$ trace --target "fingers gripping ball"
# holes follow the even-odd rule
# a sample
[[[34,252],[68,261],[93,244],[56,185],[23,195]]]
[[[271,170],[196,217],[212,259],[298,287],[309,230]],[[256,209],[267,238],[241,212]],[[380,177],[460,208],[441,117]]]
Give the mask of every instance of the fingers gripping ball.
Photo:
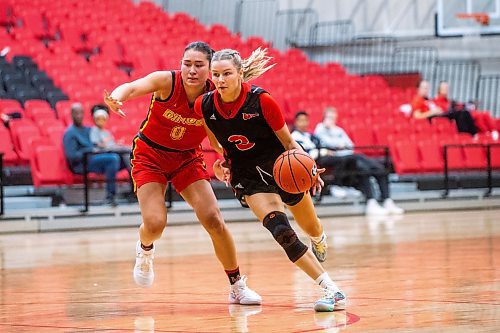
[[[306,153],[297,149],[293,149],[284,152],[275,161],[273,169],[273,175],[276,182],[281,189],[289,193],[296,194],[305,192],[311,188],[318,178],[317,166],[314,160]]]

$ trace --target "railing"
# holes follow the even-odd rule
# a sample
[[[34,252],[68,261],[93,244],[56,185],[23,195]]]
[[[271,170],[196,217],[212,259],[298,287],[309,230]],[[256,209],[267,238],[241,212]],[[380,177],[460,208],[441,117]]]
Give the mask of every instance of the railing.
[[[318,14],[316,11],[309,9],[290,9],[288,10],[281,10],[276,12],[273,21],[274,21],[275,31],[273,38],[274,43],[273,46],[281,49],[285,49],[290,46],[299,47],[303,45],[309,45],[310,41],[310,38],[307,27],[316,24],[318,21]]]
[[[432,84],[431,89],[432,93],[437,91],[438,85],[441,81],[446,81],[450,83],[449,90],[450,88],[449,95],[452,99],[465,102],[476,100],[476,85],[481,73],[481,66],[477,61],[471,60],[439,60],[436,65],[431,82]]]
[[[1,217],[4,213],[4,190],[3,183],[4,185],[3,174],[3,155],[4,155],[1,151],[0,154],[0,215]]]
[[[125,154],[126,156],[130,155],[130,151],[101,151],[97,152],[88,152],[84,153],[83,160],[83,172],[84,194],[84,208],[80,211],[83,213],[88,213],[90,204],[89,201],[89,187],[92,179],[89,178],[88,161],[90,156],[108,153],[114,153],[119,154],[121,159]],[[100,178],[99,180],[101,183],[102,181]],[[133,186],[132,183],[131,181],[131,186]],[[97,180],[92,180],[93,181]]]
[[[500,94],[500,75],[481,75],[477,82],[476,99],[479,103],[479,108],[482,110],[490,110],[495,118],[500,118],[500,102],[499,98]]]
[[[338,43],[343,43],[348,42],[353,40],[355,35],[355,28],[353,22],[350,20],[336,20],[338,21],[320,22],[316,23],[311,27],[309,35],[309,43],[316,46],[330,45]]]
[[[486,173],[487,177],[487,191],[484,195],[488,196],[492,193],[493,181],[492,175],[493,169],[491,161],[491,147],[500,147],[500,143],[489,143],[487,144],[450,144],[444,145],[444,191],[443,196],[446,197],[449,195],[450,189],[450,178],[449,176],[450,170],[469,171],[480,170],[484,169]],[[450,149],[461,149],[467,147],[486,148],[486,166],[482,168],[449,168],[449,156],[448,154]]]

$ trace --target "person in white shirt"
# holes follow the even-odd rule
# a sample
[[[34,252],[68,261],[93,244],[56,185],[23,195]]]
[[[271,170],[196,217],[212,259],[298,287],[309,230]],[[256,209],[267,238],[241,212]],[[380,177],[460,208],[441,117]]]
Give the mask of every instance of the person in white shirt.
[[[313,159],[315,159],[320,167],[324,165],[328,166],[332,165],[331,159],[336,159],[333,156],[333,151],[326,149],[319,149],[320,145],[320,142],[318,138],[308,131],[309,125],[309,115],[304,111],[299,111],[295,116],[293,129],[291,135]],[[340,186],[336,185],[330,185],[330,191],[331,195],[341,199],[346,198],[348,194],[347,190]],[[324,179],[328,179],[329,174],[323,174]],[[358,193],[360,192],[353,190]]]
[[[117,143],[112,133],[106,129],[109,118],[109,111],[107,106],[102,104],[96,104],[91,109],[92,117],[95,125],[90,130],[90,140],[97,150],[115,152],[120,155],[120,170],[125,169],[130,170],[131,168],[128,154],[125,153],[130,150],[130,148],[121,144]]]
[[[331,157],[321,159],[318,163],[323,167],[333,167],[337,176],[336,181],[339,185],[352,186],[360,190],[367,199],[366,215],[381,215],[391,213],[396,214],[400,214],[405,211],[396,205],[390,197],[388,176],[383,165],[375,159],[369,158],[362,154],[354,153],[354,144],[345,131],[336,124],[338,116],[337,110],[333,108],[326,108],[324,112],[323,122],[317,125],[314,134],[320,141],[321,147],[329,149]],[[382,205],[375,199],[370,180],[371,176],[375,178],[378,184],[380,189]]]

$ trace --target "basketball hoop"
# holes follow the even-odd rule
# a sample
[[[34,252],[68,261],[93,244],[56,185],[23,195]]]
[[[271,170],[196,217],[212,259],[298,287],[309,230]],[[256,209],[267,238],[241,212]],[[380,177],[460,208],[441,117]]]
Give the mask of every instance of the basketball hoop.
[[[483,26],[489,26],[490,20],[490,16],[486,13],[458,13],[455,17],[462,19],[475,19],[476,21],[477,22]]]

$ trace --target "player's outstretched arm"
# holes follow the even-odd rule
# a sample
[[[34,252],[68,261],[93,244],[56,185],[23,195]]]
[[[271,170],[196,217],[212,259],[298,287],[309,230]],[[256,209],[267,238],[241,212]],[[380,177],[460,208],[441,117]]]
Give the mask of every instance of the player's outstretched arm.
[[[169,95],[172,88],[172,74],[168,71],[158,71],[131,82],[125,83],[117,87],[109,94],[105,89],[104,94],[104,101],[111,110],[125,117],[125,114],[121,108],[124,102],[132,98],[146,95],[157,92],[160,92],[164,95]]]

